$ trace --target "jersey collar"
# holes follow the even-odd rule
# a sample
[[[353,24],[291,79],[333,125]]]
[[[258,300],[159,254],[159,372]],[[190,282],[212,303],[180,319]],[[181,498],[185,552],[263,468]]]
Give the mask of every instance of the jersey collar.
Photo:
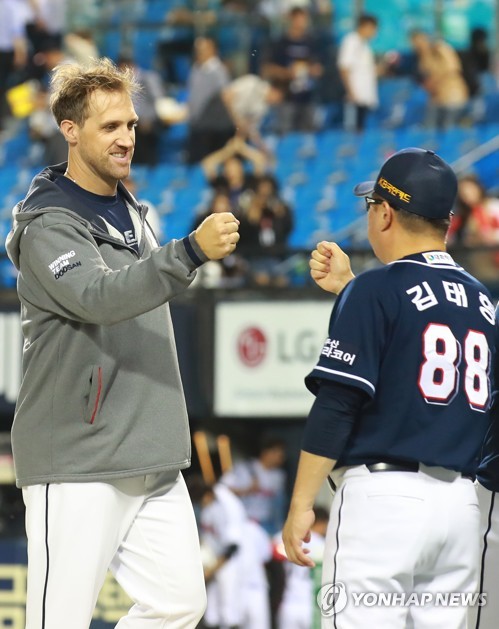
[[[438,251],[431,250],[429,251],[412,254],[394,262],[402,262],[406,261],[422,263],[431,266],[441,267],[443,266],[447,267],[451,266],[455,267],[459,267],[450,254],[444,251]]]

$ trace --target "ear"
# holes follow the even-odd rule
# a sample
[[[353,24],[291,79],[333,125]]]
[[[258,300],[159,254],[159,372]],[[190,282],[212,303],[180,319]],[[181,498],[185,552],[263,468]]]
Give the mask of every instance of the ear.
[[[73,121],[69,120],[63,120],[60,125],[60,129],[64,137],[70,146],[75,146],[78,141],[79,132],[79,128],[77,124]]]
[[[394,210],[385,200],[380,207],[379,205],[378,214],[378,224],[381,231],[386,231],[392,226],[394,219]]]

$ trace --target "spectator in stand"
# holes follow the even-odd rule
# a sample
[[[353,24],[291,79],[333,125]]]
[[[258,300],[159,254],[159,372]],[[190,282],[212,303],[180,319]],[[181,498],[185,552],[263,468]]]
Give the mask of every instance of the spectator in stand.
[[[309,12],[314,23],[314,34],[317,34],[317,29],[318,25],[325,26],[327,31],[331,32],[332,0],[258,0],[252,6],[254,13],[258,18],[253,26],[253,45],[251,46],[252,54],[250,61],[250,72],[260,74],[260,51],[269,49],[272,32],[275,32],[275,25],[281,23],[283,16],[289,15],[290,10],[294,8],[301,8],[305,9]]]
[[[239,216],[241,209],[247,205],[255,186],[255,178],[264,174],[268,164],[267,156],[263,153],[245,143],[240,137],[235,136],[221,149],[211,154],[204,159],[201,164],[207,179],[212,187],[217,191],[223,192],[228,196],[235,215]],[[243,159],[252,164],[252,172],[248,173],[245,169]]]
[[[285,260],[287,256],[287,240],[293,228],[293,215],[287,204],[279,197],[277,182],[272,176],[267,175],[260,178],[257,182],[255,192],[240,216],[241,245],[240,254],[248,260],[250,279],[251,283],[260,286],[271,286],[282,287],[288,285],[289,279],[286,269]]]
[[[159,64],[164,73],[164,77],[167,82],[173,84],[178,84],[183,82],[177,66],[177,60],[182,57],[191,57],[194,48],[195,32],[204,33],[217,23],[217,11],[220,4],[219,0],[205,0],[202,6],[195,0],[173,0],[170,4],[170,8],[165,17],[165,25],[162,31],[161,39],[158,45],[158,58]]]
[[[473,123],[477,123],[481,121],[485,115],[486,107],[483,97],[482,81],[484,73],[488,71],[490,66],[490,53],[487,42],[487,31],[482,28],[474,28],[471,33],[469,47],[463,50],[458,53],[462,67],[463,77],[467,85],[470,101],[470,112]]]
[[[458,184],[458,194],[456,200],[455,214],[452,218],[448,239],[450,243],[459,244],[469,247],[491,246],[499,244],[499,199],[488,195],[483,185],[475,175],[467,175],[460,178]],[[499,266],[499,257],[496,252],[478,251],[471,253],[467,267],[472,273],[476,274],[483,280],[491,282],[497,282],[497,270]]]
[[[68,0],[28,0],[30,8],[30,13],[28,17],[27,30],[28,37],[31,43],[33,53],[43,52],[48,46],[62,48],[63,40],[63,36],[66,29],[66,19]]]
[[[284,521],[284,493],[286,481],[286,474],[282,468],[286,456],[285,445],[281,439],[269,438],[262,443],[258,458],[242,461],[235,463],[233,468],[222,476],[220,483],[230,488],[242,501],[248,517],[256,521],[272,536],[281,529]]]
[[[259,147],[264,147],[260,134],[261,125],[270,108],[283,102],[285,92],[284,85],[277,83],[270,83],[255,75],[248,74],[232,81],[222,92],[222,98],[233,123],[236,132],[243,137],[251,141]]]
[[[304,8],[312,12],[314,15],[329,16],[332,11],[332,4],[330,0],[260,0],[260,2],[257,10],[262,15],[272,20],[280,17],[292,9],[296,7]]]
[[[467,175],[460,178],[458,184],[458,193],[456,201],[456,212],[452,219],[449,235],[450,239],[468,246],[485,245],[499,245],[499,199],[488,195],[484,186],[475,175]]]
[[[287,93],[284,101],[280,106],[276,117],[277,131],[282,134],[292,131],[314,131],[316,124],[316,105],[315,100],[318,79],[322,76],[324,70],[322,65],[319,61],[319,52],[317,44],[310,31],[310,16],[308,10],[302,7],[295,7],[290,10],[288,15],[289,23],[286,33],[271,45],[272,50],[269,60],[264,64],[263,71],[264,77],[272,81],[283,82],[287,87]]]
[[[488,44],[488,33],[484,28],[476,27],[471,30],[470,43],[468,50],[468,57],[473,67],[478,74],[484,73],[490,70],[490,58],[491,56]]]
[[[9,114],[9,110],[6,100],[6,94],[13,74],[26,68],[28,61],[28,43],[25,32],[28,13],[27,0],[1,0],[0,5],[0,131],[2,130],[5,120]]]
[[[218,96],[223,88],[229,84],[229,75],[227,70],[218,55],[216,42],[212,38],[206,37],[198,37],[195,42],[195,61],[190,73],[188,83],[189,134],[188,159],[191,164],[199,162],[209,154],[223,147],[232,135],[222,126],[221,130],[217,126],[217,110],[210,107],[212,99]]]
[[[429,97],[429,104],[426,119],[427,126],[445,129],[458,123],[462,117],[469,99],[469,89],[463,76],[462,65],[457,53],[450,45],[443,41],[432,41],[427,34],[420,31],[416,31],[411,34],[411,44],[417,56],[417,68],[419,77]]]
[[[369,42],[377,34],[378,24],[376,17],[369,15],[362,15],[358,18],[356,30],[346,35],[340,46],[338,56],[338,66],[345,90],[344,125],[349,130],[363,131],[366,118],[369,111],[375,109],[378,103],[377,69],[374,54]]]
[[[212,100],[209,107],[205,112],[205,116],[215,121],[218,129],[225,129],[227,135],[237,135],[243,139],[249,140],[259,149],[265,152],[268,150],[260,134],[261,125],[270,108],[279,104],[283,101],[285,89],[282,84],[268,82],[258,76],[251,74],[247,74],[232,81],[216,96]]]

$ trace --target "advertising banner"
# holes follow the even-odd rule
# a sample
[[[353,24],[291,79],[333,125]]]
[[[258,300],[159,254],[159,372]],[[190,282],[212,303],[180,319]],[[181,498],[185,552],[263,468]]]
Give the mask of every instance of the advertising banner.
[[[314,398],[304,386],[304,378],[311,370],[317,361],[327,335],[329,319],[333,301],[328,300],[245,302],[221,302],[216,304],[215,321],[214,384],[214,415],[225,417],[306,417]]]

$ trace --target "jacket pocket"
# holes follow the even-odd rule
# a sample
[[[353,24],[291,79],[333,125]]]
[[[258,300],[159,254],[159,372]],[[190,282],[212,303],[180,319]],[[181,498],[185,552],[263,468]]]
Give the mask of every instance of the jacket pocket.
[[[89,385],[88,399],[85,416],[85,423],[94,424],[100,406],[102,395],[102,367],[98,366],[94,366],[92,369]]]

